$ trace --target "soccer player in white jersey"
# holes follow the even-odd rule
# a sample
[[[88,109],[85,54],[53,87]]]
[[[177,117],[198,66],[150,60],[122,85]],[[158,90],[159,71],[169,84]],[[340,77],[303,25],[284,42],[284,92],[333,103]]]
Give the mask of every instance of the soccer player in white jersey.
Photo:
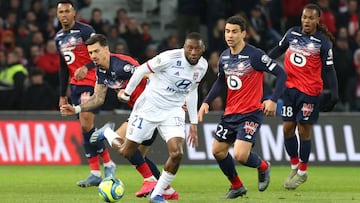
[[[153,73],[149,83],[142,94],[136,101],[132,112],[129,119],[126,137],[121,153],[126,158],[131,157],[138,147],[143,141],[151,139],[154,130],[157,129],[162,138],[166,141],[169,153],[169,157],[165,164],[161,175],[150,197],[150,202],[162,203],[167,202],[161,194],[174,178],[179,168],[183,153],[183,146],[185,139],[185,112],[182,108],[185,102],[187,106],[190,122],[189,134],[187,140],[190,146],[194,147],[198,145],[197,128],[197,104],[198,100],[197,89],[199,83],[207,71],[208,63],[202,56],[205,50],[204,41],[199,33],[189,33],[186,38],[183,48],[163,52],[148,61],[137,68],[130,80],[126,88],[120,96],[123,101],[128,101],[135,88],[145,74]],[[114,138],[112,133],[106,133],[112,129],[108,128],[103,132],[109,143]]]

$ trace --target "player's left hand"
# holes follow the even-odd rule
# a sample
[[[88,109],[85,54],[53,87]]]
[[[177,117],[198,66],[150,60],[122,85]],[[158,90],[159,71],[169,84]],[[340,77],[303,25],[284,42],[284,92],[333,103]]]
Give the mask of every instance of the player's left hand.
[[[75,114],[75,110],[73,106],[69,104],[65,104],[61,106],[60,109],[61,115],[64,116],[74,115]]]
[[[263,109],[262,109],[265,116],[276,116],[276,113],[277,103],[269,99],[264,101],[263,100],[262,107],[263,105]]]
[[[87,67],[85,66],[81,66],[80,68],[76,69],[75,74],[74,72],[74,76],[76,80],[80,80],[84,79],[88,71]]]
[[[189,146],[193,148],[198,146],[198,139],[197,128],[197,124],[190,124],[189,133],[187,137],[187,142]]]

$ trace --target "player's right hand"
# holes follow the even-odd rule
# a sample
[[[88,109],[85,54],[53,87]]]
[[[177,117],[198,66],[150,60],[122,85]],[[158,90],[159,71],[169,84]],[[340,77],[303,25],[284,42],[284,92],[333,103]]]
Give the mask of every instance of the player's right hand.
[[[118,99],[122,102],[127,103],[130,99],[130,95],[126,94],[124,90],[125,89],[120,89],[120,90],[117,95]]]
[[[63,105],[68,104],[68,98],[65,96],[60,96],[59,101],[59,107],[61,107]]]
[[[75,109],[72,105],[68,104],[64,104],[66,105],[62,105],[60,108],[61,115],[64,116],[74,115],[75,113]]]
[[[203,113],[208,114],[209,110],[209,105],[206,103],[202,103],[202,104],[198,112],[198,121],[201,122],[203,121],[203,114],[205,114]]]

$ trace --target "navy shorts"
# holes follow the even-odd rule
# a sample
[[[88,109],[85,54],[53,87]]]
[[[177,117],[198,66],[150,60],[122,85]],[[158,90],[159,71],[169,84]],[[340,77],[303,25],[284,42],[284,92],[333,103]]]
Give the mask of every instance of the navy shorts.
[[[79,105],[81,102],[81,94],[85,92],[90,92],[91,95],[93,95],[94,91],[94,87],[90,86],[84,86],[72,85],[70,86],[71,94],[71,103],[74,105]],[[101,106],[97,108],[90,111],[93,112],[95,114],[99,113],[101,108]]]
[[[312,96],[305,94],[294,88],[286,88],[286,89],[282,97],[283,99],[283,104],[281,112],[282,120],[285,121],[295,121],[300,123],[309,124],[315,124],[319,118],[320,100],[320,96]]]
[[[263,112],[260,110],[246,114],[235,114],[223,116],[220,122],[217,127],[215,134],[213,135],[214,139],[218,140],[219,142],[223,142],[234,143],[236,139],[237,139],[253,143],[254,144],[259,130],[262,122],[263,116]]]

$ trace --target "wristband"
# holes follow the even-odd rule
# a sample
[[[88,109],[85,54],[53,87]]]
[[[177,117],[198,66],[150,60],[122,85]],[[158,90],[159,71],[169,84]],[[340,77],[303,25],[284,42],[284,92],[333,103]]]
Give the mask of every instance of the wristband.
[[[81,112],[81,108],[80,105],[76,105],[78,106],[73,106],[75,110],[76,115],[77,114]]]
[[[129,101],[130,99],[130,95],[128,95],[128,94],[124,92],[124,93],[120,95],[120,98],[124,101]]]

